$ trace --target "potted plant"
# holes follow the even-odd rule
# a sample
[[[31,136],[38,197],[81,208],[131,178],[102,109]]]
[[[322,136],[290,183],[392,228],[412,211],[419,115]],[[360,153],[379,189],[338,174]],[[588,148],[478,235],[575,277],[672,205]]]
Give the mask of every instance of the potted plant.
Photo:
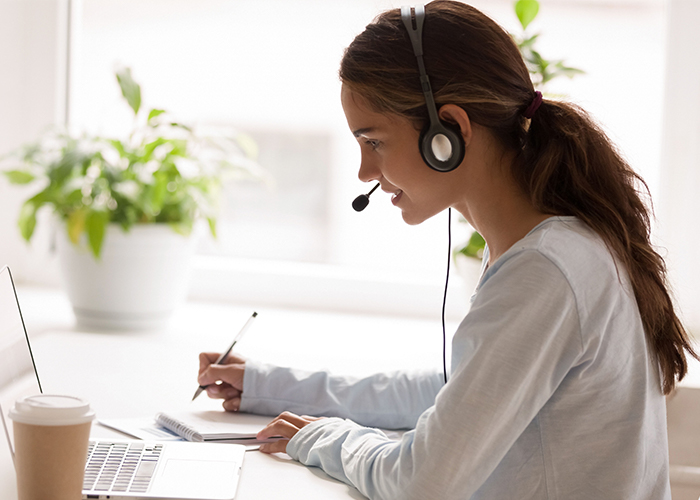
[[[37,222],[37,212],[45,207],[52,209],[61,228],[57,233],[57,243],[64,282],[79,324],[89,327],[110,328],[141,328],[162,324],[186,294],[191,258],[195,246],[198,221],[205,221],[212,235],[216,237],[216,217],[222,184],[226,178],[259,178],[264,174],[254,160],[257,152],[254,142],[246,135],[219,130],[205,132],[171,120],[163,109],[142,109],[140,86],[133,80],[129,67],[116,72],[121,92],[134,114],[134,128],[125,140],[85,134],[76,135],[64,130],[53,130],[42,136],[38,142],[27,145],[1,159],[3,164],[12,166],[3,172],[12,183],[37,185],[37,192],[25,201],[21,209],[18,224],[22,237],[29,242]]]
[[[554,79],[563,76],[571,78],[585,72],[576,68],[566,66],[563,60],[547,60],[536,50],[535,45],[540,35],[539,33],[529,34],[526,29],[539,13],[539,0],[519,0],[514,3],[514,9],[523,31],[518,35],[511,35],[518,46],[528,69],[535,88],[544,94],[547,84]],[[485,247],[485,242],[482,236],[477,232],[473,231],[466,244],[455,250],[454,255],[456,262],[461,264],[461,268],[472,268],[465,273],[470,275],[469,281],[473,281],[474,269],[474,264],[467,263],[469,259],[480,261]],[[467,223],[462,217],[459,222]],[[469,258],[465,261],[463,257]]]

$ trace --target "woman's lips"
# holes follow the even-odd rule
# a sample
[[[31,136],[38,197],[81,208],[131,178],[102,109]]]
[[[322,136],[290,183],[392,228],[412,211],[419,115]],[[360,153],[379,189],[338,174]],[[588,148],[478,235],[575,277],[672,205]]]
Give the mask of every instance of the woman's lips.
[[[398,203],[402,195],[402,191],[399,191],[393,195],[391,199],[392,204],[396,206]]]

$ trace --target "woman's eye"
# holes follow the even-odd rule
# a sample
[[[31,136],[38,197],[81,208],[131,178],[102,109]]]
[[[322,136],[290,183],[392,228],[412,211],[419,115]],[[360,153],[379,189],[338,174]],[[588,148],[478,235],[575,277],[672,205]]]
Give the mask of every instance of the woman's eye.
[[[370,147],[373,149],[377,149],[379,146],[379,141],[373,140],[366,140],[365,143]]]

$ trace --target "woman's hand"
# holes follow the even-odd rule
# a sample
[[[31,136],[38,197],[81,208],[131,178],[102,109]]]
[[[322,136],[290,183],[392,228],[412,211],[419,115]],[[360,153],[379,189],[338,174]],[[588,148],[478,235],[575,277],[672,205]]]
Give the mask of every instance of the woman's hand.
[[[266,426],[266,427],[257,434],[257,438],[261,440],[277,436],[281,436],[285,439],[269,443],[261,444],[260,451],[267,453],[286,453],[286,448],[289,441],[299,430],[314,421],[319,420],[324,417],[299,416],[290,412],[283,412]]]
[[[225,410],[234,412],[239,410],[243,388],[243,380],[245,368],[245,359],[231,354],[219,365],[214,364],[220,355],[219,353],[204,352],[199,354],[199,364],[198,383],[202,386],[208,386],[206,390],[209,397],[216,399],[224,399],[222,405]]]

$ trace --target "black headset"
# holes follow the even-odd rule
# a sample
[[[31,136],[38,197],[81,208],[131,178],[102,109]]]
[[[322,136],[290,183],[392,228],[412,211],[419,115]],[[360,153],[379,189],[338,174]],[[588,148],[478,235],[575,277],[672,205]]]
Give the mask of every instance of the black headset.
[[[425,98],[429,117],[429,121],[421,133],[419,140],[419,149],[424,162],[433,169],[440,172],[450,172],[459,166],[463,160],[465,152],[465,145],[459,127],[439,119],[436,105],[434,100],[430,83],[424,66],[422,42],[422,29],[425,16],[424,5],[413,7],[405,6],[401,7],[401,18],[408,31],[419,68],[421,85]]]

